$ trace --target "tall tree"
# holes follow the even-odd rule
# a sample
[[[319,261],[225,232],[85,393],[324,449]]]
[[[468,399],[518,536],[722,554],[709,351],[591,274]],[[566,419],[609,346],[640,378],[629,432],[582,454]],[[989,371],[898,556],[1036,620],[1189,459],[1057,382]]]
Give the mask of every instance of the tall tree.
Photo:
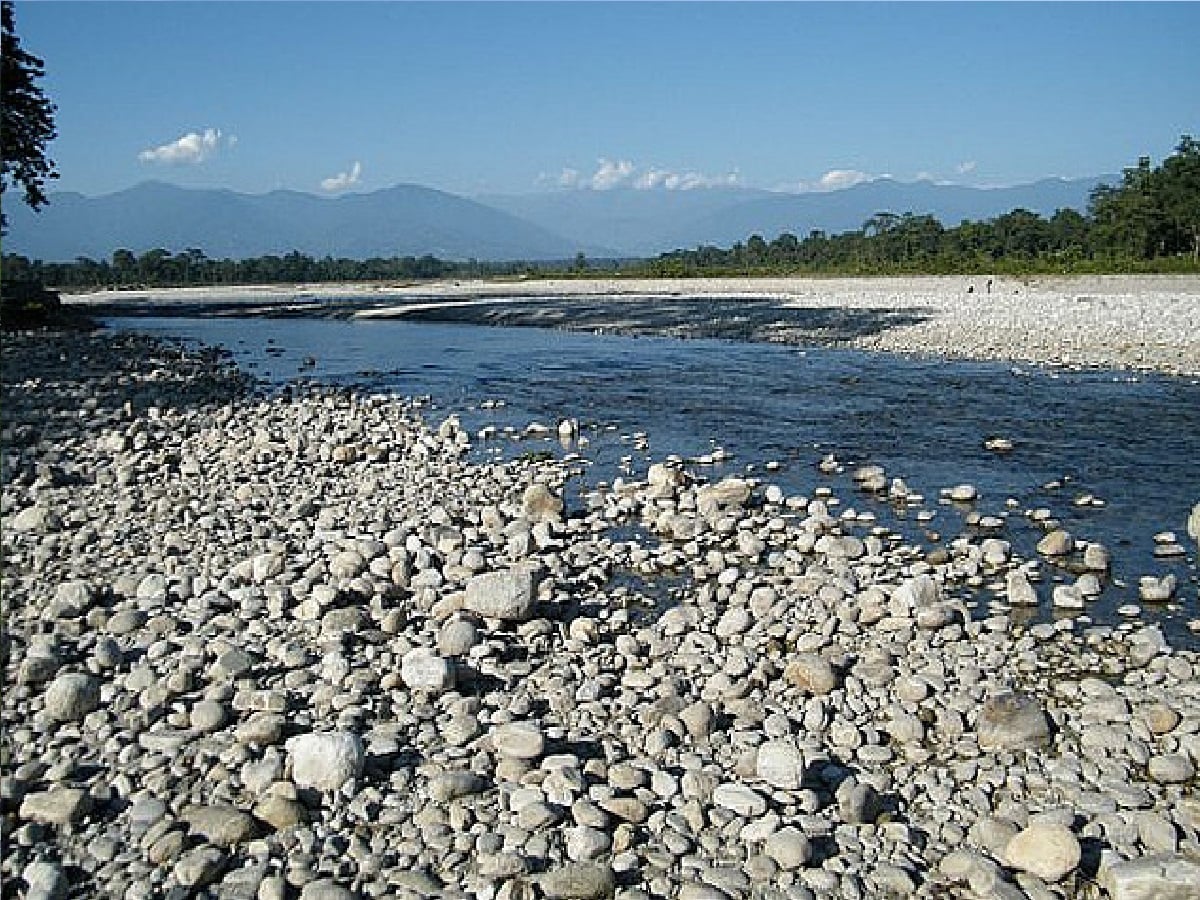
[[[10,182],[24,188],[24,201],[36,209],[47,202],[43,181],[59,177],[54,164],[46,155],[46,144],[56,136],[54,121],[55,106],[46,98],[38,82],[45,72],[42,60],[23,49],[16,34],[13,2],[5,0],[2,5],[2,69],[0,73],[0,106],[2,110],[0,195],[10,187]],[[6,229],[7,220],[0,211],[0,233]]]
[[[1200,142],[1189,135],[1183,135],[1174,154],[1164,161],[1160,170],[1160,191],[1163,208],[1170,225],[1178,231],[1190,247],[1193,261],[1200,259]]]

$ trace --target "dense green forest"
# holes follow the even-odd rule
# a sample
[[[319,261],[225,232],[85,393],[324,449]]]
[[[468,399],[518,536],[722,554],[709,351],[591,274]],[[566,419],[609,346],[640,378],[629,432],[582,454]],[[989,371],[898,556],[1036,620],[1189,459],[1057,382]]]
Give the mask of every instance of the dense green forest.
[[[941,273],[991,272],[1009,274],[1145,271],[1200,271],[1200,142],[1185,134],[1173,154],[1156,167],[1146,156],[1124,171],[1120,185],[1102,185],[1094,191],[1086,214],[1062,208],[1048,218],[1020,208],[988,221],[966,221],[948,228],[931,215],[879,211],[858,229],[832,236],[817,230],[802,238],[787,232],[769,241],[756,234],[728,249],[707,246],[669,252],[649,260],[589,262],[581,256],[558,263],[492,263],[444,261],[431,256],[359,260],[312,257],[298,252],[241,260],[208,258],[199,248],[173,252],[159,248],[139,255],[118,248],[109,260],[78,259],[69,263],[46,263],[11,254],[3,256],[4,281],[38,282],[60,288],[122,288],[194,285],[394,281],[529,275],[582,276],[599,273],[638,276]]]
[[[871,217],[861,229],[831,236],[816,230],[802,239],[786,232],[769,242],[757,234],[728,249],[709,247],[669,252],[639,266],[639,274],[666,276],[729,274],[812,274],[971,273],[984,271],[1014,274],[1145,271],[1200,271],[1200,142],[1185,134],[1174,153],[1155,168],[1146,156],[1124,171],[1120,185],[1101,185],[1092,194],[1087,214],[1062,208],[1048,219],[1021,208],[984,222],[965,221],[949,229],[932,216],[881,212]]]

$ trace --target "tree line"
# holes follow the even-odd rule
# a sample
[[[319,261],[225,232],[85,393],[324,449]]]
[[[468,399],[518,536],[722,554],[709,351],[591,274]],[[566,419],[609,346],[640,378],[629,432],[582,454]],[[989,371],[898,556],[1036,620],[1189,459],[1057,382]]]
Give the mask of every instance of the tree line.
[[[137,254],[127,249],[117,249],[107,261],[81,257],[71,262],[44,262],[13,254],[3,256],[4,279],[37,281],[62,288],[124,288],[322,282],[412,280],[443,278],[458,272],[462,265],[441,260],[433,256],[365,259],[317,258],[295,251],[282,255],[267,255],[248,259],[210,258],[198,247],[176,252],[160,248]]]
[[[946,227],[932,215],[880,212],[870,217],[861,228],[833,235],[816,229],[803,238],[787,232],[770,241],[757,234],[728,248],[709,246],[668,252],[650,260],[588,261],[581,253],[568,262],[514,262],[446,261],[433,256],[357,259],[312,256],[298,252],[245,259],[213,259],[196,247],[174,252],[159,248],[140,253],[118,248],[107,261],[81,257],[65,263],[44,262],[13,254],[3,256],[4,281],[33,282],[69,289],[418,280],[520,276],[584,277],[595,274],[680,277],[714,275],[973,273],[1033,274],[1041,272],[1200,271],[1200,142],[1185,134],[1173,154],[1156,167],[1145,157],[1124,172],[1119,185],[1101,185],[1092,192],[1087,212],[1061,208],[1048,218],[1021,208],[990,219]]]
[[[1144,156],[1136,166],[1125,169],[1119,185],[1100,185],[1091,193],[1087,213],[1061,208],[1048,218],[1020,208],[986,221],[965,221],[949,229],[931,215],[876,213],[859,229],[832,235],[816,229],[802,239],[786,232],[769,242],[757,234],[726,249],[709,246],[669,252],[638,266],[638,274],[679,277],[720,274],[815,274],[966,273],[983,270],[1010,273],[1118,271],[1138,270],[1195,271],[1200,268],[1200,142],[1184,134],[1173,154],[1156,167]]]

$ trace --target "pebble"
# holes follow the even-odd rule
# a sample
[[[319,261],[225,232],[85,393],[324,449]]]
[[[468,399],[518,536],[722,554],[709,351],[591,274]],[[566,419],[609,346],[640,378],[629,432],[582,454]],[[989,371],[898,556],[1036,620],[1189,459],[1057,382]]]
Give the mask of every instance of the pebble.
[[[73,722],[82,720],[86,715],[97,709],[100,703],[100,686],[98,680],[85,673],[69,672],[58,675],[48,686],[45,693],[45,710],[47,715],[54,720],[61,722]]]
[[[54,787],[44,791],[32,792],[26,794],[20,806],[19,817],[24,820],[59,826],[80,822],[92,807],[92,799],[87,792],[79,788],[67,787]]]
[[[321,791],[337,791],[348,781],[362,774],[365,757],[363,743],[358,735],[346,732],[329,732],[298,735],[289,739],[286,744],[291,763],[292,779],[298,786],[314,788]]]
[[[796,790],[802,786],[805,770],[805,761],[802,753],[792,740],[772,740],[761,745],[758,749],[756,757],[756,773],[758,777],[773,787],[786,790]]]
[[[716,787],[712,795],[713,802],[745,818],[753,818],[763,815],[768,807],[766,801],[758,792],[747,786],[733,783],[722,783]]]
[[[404,655],[401,665],[401,677],[407,687],[412,690],[434,694],[440,694],[449,690],[454,686],[455,674],[452,663],[429,648],[416,648]]]
[[[854,511],[836,493],[847,464],[828,460],[825,482],[803,497],[734,473],[727,455],[653,462],[631,455],[619,479],[595,486],[576,476],[591,463],[581,440],[562,457],[516,453],[477,457],[455,416],[428,427],[429,401],[296,386],[286,396],[257,393],[213,355],[119,334],[5,339],[3,516],[5,561],[5,742],[0,801],[11,822],[0,878],[79,896],[274,898],[422,896],[538,897],[852,897],[972,895],[1040,900],[1067,895],[1094,870],[1071,855],[1071,847],[1105,846],[1098,877],[1118,900],[1151,890],[1188,897],[1200,848],[1190,790],[1200,752],[1196,653],[1171,647],[1158,627],[1078,618],[1044,622],[1057,586],[1073,588],[1084,602],[1110,583],[1101,546],[1084,538],[1040,551],[1077,574],[1068,584],[1057,565],[1024,559],[1008,514],[948,510],[937,548],[907,543],[889,531],[881,502],[897,502],[920,524],[934,515],[896,474],[861,466]],[[1178,600],[1189,583],[1183,571],[1145,584]],[[62,380],[64,364],[93,376]],[[1163,532],[1155,547],[1182,546]]]
[[[525,569],[514,569],[506,571],[484,573],[472,577],[466,586],[465,607],[478,615],[499,620],[524,621],[530,617],[536,600],[536,585],[532,571]]]
[[[1061,529],[1056,529],[1047,533],[1036,545],[1037,552],[1043,555],[1057,557],[1069,555],[1074,549],[1074,540],[1070,533]]]
[[[492,734],[492,743],[497,753],[502,756],[520,760],[532,760],[541,756],[545,748],[545,737],[542,730],[537,724],[530,722],[515,722],[499,726]]]
[[[1035,749],[1050,742],[1050,724],[1043,709],[1034,697],[1011,692],[1007,692],[988,699],[980,710],[977,730],[979,745],[983,750],[1000,750]]]
[[[837,676],[832,666],[827,659],[813,653],[802,653],[795,656],[788,662],[783,675],[787,681],[804,692],[819,695],[830,694],[837,686]]]
[[[808,864],[812,857],[812,850],[810,842],[804,832],[794,826],[787,826],[769,836],[764,845],[764,853],[776,863],[783,870],[790,871],[800,868]]]
[[[616,878],[610,866],[594,863],[574,863],[546,872],[538,878],[538,886],[544,895],[551,900],[596,900],[612,895]]]
[[[1014,835],[1005,848],[1004,855],[1009,865],[1034,875],[1046,882],[1053,883],[1061,880],[1078,867],[1081,859],[1081,847],[1077,838],[1069,829],[1060,824],[1049,824],[1035,823]]]
[[[1102,866],[1099,881],[1111,900],[1192,900],[1200,900],[1200,862],[1172,854],[1155,854]]]
[[[25,900],[63,900],[69,895],[70,883],[60,866],[54,863],[35,859],[21,873],[26,885]]]

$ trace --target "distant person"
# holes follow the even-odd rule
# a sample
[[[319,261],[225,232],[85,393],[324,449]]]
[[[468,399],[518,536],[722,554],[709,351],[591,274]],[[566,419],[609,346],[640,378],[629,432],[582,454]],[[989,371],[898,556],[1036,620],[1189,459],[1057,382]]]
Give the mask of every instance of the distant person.
[[[988,278],[986,285],[986,291],[989,296],[992,291],[993,282],[993,278]]]

